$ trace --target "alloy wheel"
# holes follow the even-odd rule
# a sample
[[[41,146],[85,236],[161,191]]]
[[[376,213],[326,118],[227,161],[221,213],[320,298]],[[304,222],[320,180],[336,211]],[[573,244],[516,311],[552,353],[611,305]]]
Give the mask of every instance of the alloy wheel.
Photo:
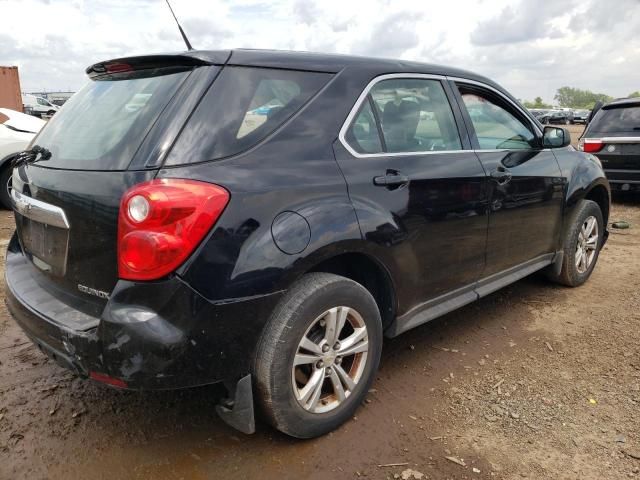
[[[596,255],[598,244],[598,236],[599,236],[597,219],[593,216],[589,216],[584,221],[578,235],[575,257],[575,264],[578,272],[581,274],[585,273],[590,267]]]
[[[369,346],[367,328],[363,318],[355,309],[343,305],[327,310],[314,320],[299,343],[292,366],[292,382],[295,398],[304,409],[312,413],[325,413],[339,407],[352,393],[362,378],[366,365]]]

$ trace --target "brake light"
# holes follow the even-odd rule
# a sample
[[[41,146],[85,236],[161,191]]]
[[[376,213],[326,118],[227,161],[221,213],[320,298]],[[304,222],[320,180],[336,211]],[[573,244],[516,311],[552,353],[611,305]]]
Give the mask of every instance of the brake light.
[[[229,201],[229,192],[218,185],[198,181],[181,179],[157,179],[136,185],[130,189],[123,195],[120,206],[118,230],[118,269],[120,278],[131,280],[154,280],[167,275],[181,265],[199,244],[216,222]]]
[[[599,152],[603,148],[603,144],[602,140],[598,139],[589,139],[587,138],[580,142],[583,151],[588,153],[592,153]]]
[[[113,62],[105,64],[106,72],[109,73],[120,73],[133,71],[133,67],[130,65],[125,63],[117,62]]]

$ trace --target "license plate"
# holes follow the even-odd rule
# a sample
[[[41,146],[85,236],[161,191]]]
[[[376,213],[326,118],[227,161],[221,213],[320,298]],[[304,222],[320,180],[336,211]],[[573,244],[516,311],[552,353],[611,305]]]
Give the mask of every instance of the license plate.
[[[57,276],[64,276],[66,270],[66,266],[68,242],[68,230],[63,229],[35,221],[25,217],[22,217],[20,232],[19,232],[25,253],[31,256],[34,264],[40,269]]]

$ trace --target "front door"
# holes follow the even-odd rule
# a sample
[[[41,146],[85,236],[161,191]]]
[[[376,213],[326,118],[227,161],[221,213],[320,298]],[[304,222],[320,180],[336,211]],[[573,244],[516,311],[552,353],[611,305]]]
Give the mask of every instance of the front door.
[[[505,97],[492,90],[458,81],[457,85],[466,120],[471,124],[471,140],[479,158],[490,179],[490,203],[489,230],[487,246],[487,262],[483,277],[487,277],[512,268],[536,268],[536,262],[547,262],[559,248],[562,220],[564,180],[558,163],[552,151],[542,147],[542,135],[537,127],[518,106]]]
[[[472,150],[459,111],[451,108],[452,93],[442,79],[434,77],[398,78],[381,77],[361,99],[359,106],[341,133],[340,141],[336,143],[336,157],[348,183],[349,194],[355,208],[362,232],[374,254],[390,267],[398,300],[398,316],[416,313],[439,298],[446,302],[447,294],[456,291],[470,302],[476,298],[472,288],[484,268],[488,220],[487,209],[486,175],[480,161]]]

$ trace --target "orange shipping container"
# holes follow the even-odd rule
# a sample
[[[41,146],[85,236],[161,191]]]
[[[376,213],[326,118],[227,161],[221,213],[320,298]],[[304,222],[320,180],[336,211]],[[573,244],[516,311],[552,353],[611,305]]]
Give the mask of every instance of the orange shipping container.
[[[6,67],[0,66],[0,107],[7,108],[22,112],[23,110],[19,77],[18,68],[17,66],[11,67]]]

